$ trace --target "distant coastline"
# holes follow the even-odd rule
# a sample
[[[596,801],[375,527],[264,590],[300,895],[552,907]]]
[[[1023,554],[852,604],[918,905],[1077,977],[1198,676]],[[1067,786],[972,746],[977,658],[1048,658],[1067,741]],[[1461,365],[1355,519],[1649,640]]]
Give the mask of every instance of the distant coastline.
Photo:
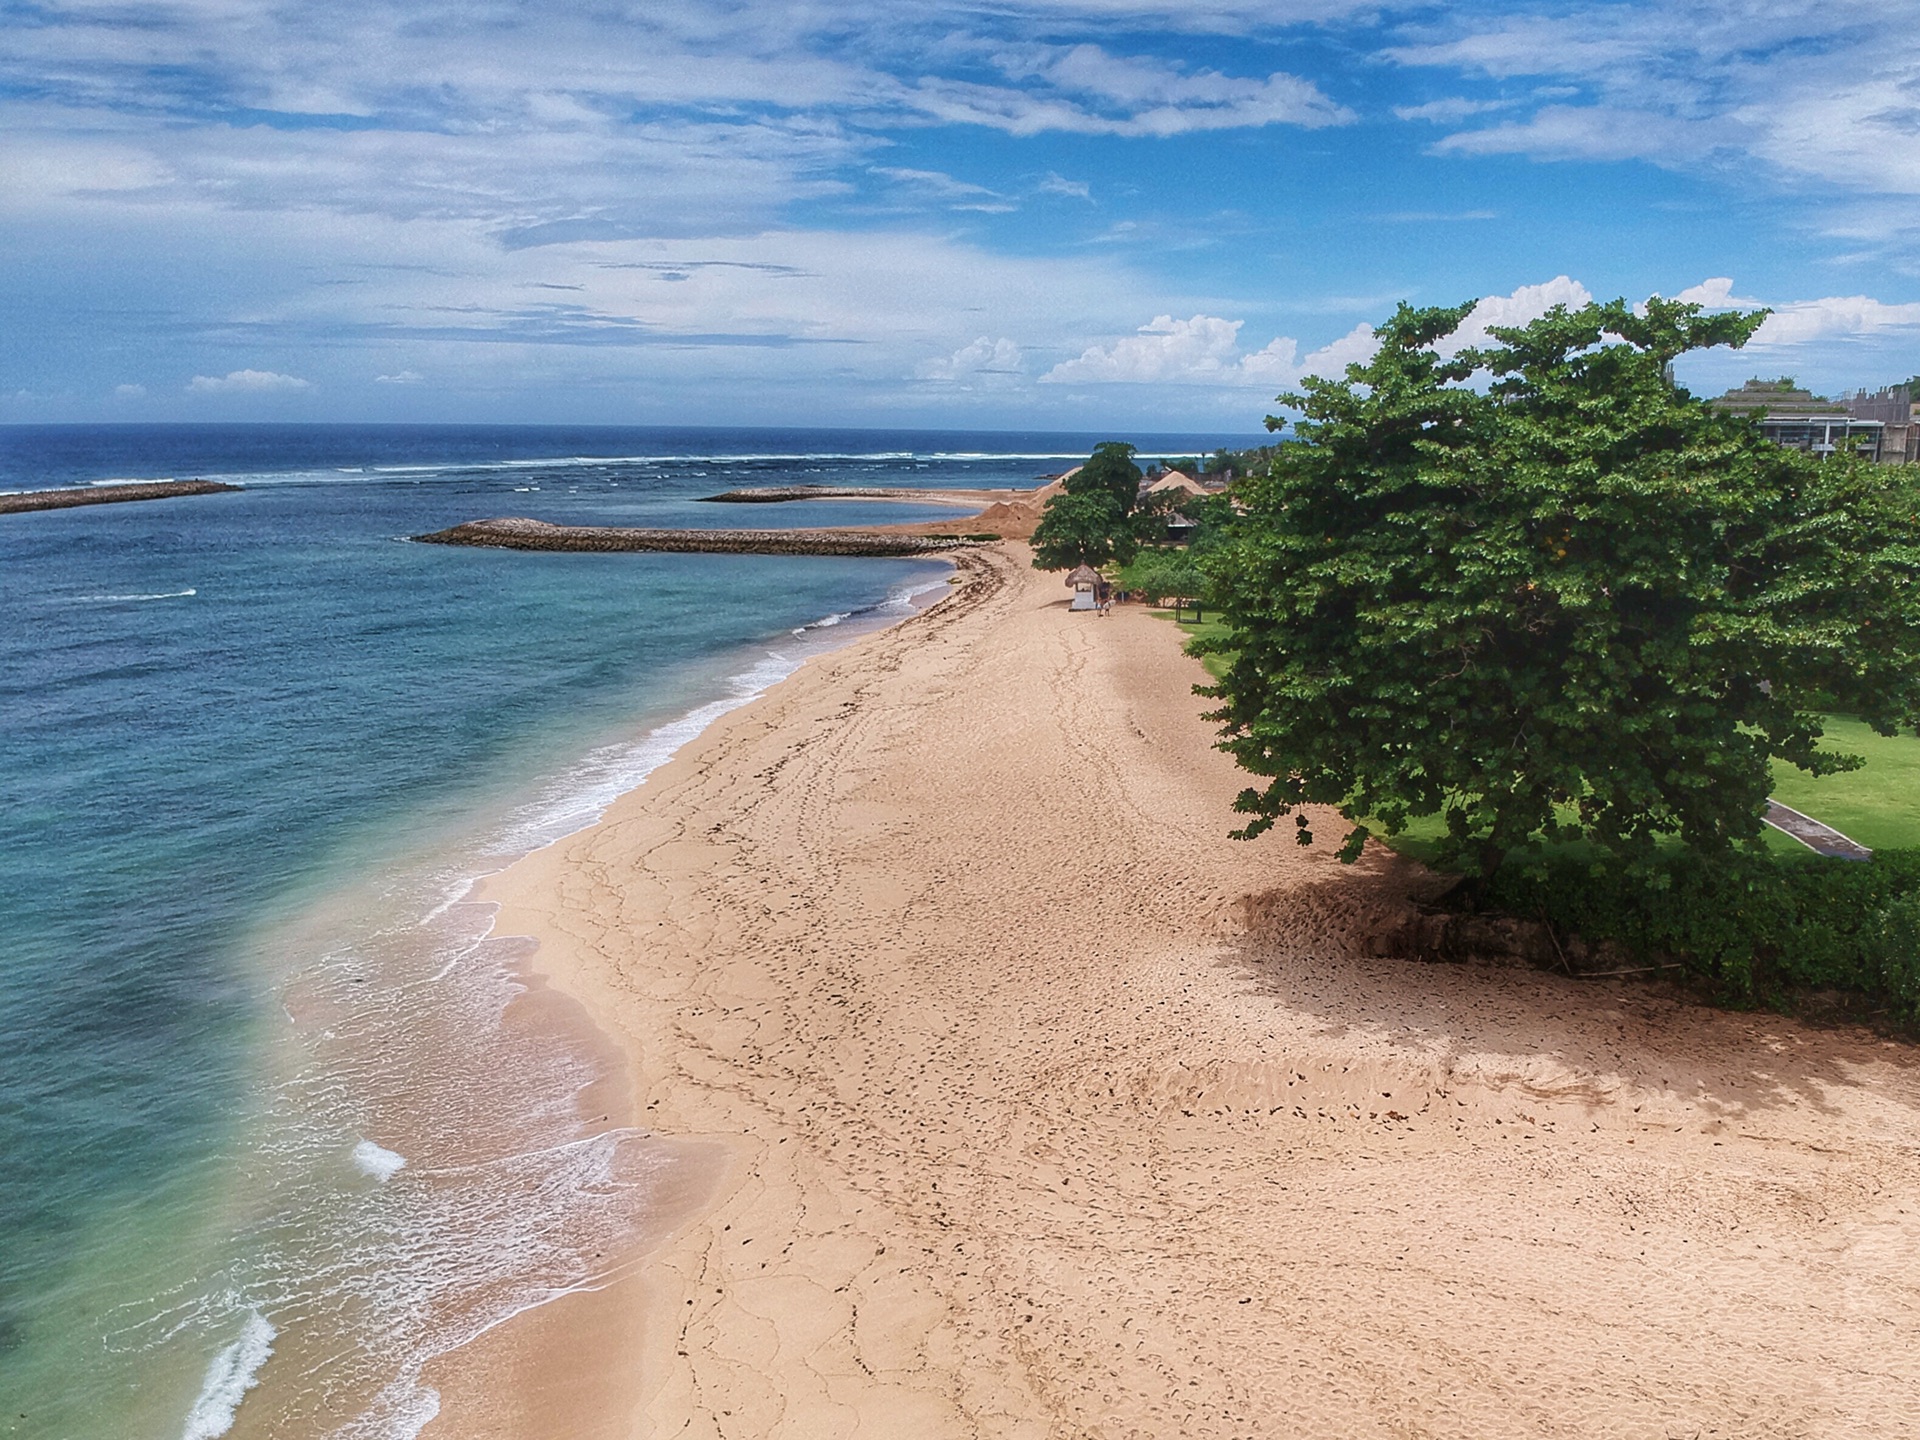
[[[204,480],[170,481],[162,481],[68,487],[0,495],[0,514],[30,512],[102,504],[151,500],[236,491],[244,487],[228,483]]]

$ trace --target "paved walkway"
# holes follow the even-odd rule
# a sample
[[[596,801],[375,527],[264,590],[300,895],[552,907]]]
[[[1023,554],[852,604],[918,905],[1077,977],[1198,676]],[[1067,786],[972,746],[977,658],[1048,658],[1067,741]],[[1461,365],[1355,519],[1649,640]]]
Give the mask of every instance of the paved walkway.
[[[1764,821],[1820,854],[1830,857],[1864,861],[1871,858],[1872,851],[1833,828],[1770,799]]]

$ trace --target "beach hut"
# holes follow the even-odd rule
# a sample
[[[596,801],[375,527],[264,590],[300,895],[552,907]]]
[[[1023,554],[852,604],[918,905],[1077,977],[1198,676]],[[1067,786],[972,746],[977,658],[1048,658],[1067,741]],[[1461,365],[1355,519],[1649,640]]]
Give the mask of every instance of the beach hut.
[[[1093,611],[1098,609],[1098,591],[1101,585],[1101,577],[1092,567],[1082,564],[1067,576],[1065,583],[1075,591],[1069,609],[1075,611]]]

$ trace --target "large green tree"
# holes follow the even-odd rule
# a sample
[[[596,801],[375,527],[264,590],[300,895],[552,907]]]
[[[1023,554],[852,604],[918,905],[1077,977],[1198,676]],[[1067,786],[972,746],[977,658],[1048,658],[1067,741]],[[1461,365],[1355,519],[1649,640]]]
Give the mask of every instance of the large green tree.
[[[1370,362],[1281,398],[1303,417],[1264,470],[1236,487],[1246,511],[1207,566],[1229,635],[1213,647],[1235,658],[1214,694],[1225,749],[1267,784],[1239,796],[1252,835],[1306,802],[1332,805],[1353,824],[1341,852],[1350,859],[1374,825],[1394,834],[1416,815],[1445,817],[1444,860],[1489,875],[1508,855],[1541,839],[1587,838],[1614,854],[1643,859],[1662,835],[1717,853],[1758,836],[1774,758],[1822,773],[1858,763],[1818,750],[1823,710],[1852,710],[1883,732],[1920,720],[1920,492],[1910,471],[1807,456],[1767,443],[1750,420],[1714,411],[1672,382],[1672,361],[1692,349],[1745,343],[1765,314],[1717,314],[1659,299],[1564,308],[1457,352],[1450,339],[1470,307],[1398,310]]]
[[[1049,501],[1032,538],[1035,568],[1050,570],[1069,569],[1085,563],[1097,568],[1113,560],[1123,564],[1132,559],[1138,547],[1128,518],[1104,494],[1059,494]]]
[[[1106,442],[1096,447],[1088,460],[1063,480],[1064,492],[1049,499],[1032,539],[1035,567],[1043,569],[1071,568],[1083,563],[1098,566],[1117,560],[1122,564],[1131,559],[1139,547],[1132,516],[1143,474],[1133,462],[1134,446],[1120,442]]]
[[[1095,447],[1088,460],[1067,476],[1062,484],[1069,495],[1101,496],[1109,499],[1122,518],[1130,515],[1135,507],[1143,474],[1133,459],[1135,447],[1123,442],[1105,442]]]

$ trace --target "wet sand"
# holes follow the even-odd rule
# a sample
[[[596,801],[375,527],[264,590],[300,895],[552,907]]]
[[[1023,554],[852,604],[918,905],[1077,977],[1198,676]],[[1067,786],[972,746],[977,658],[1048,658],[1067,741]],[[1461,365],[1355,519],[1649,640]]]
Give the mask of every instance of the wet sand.
[[[1629,984],[1375,958],[1368,939],[1397,917],[1419,874],[1384,853],[1347,868],[1282,836],[1229,841],[1238,774],[1211,745],[1174,627],[1137,609],[1070,616],[1064,588],[1011,544],[958,557],[968,581],[932,611],[823,657],[714,728],[591,827],[488,881],[499,933],[537,937],[536,965],[625,1052],[633,1112],[659,1133],[707,1148],[711,1187],[616,1289],[542,1307],[515,1362],[467,1372],[499,1401],[450,1404],[427,1438],[449,1435],[828,1436],[1914,1436],[1920,1414],[1920,1075],[1909,1047],[1767,1017],[1723,1014]],[[522,1403],[529,1375],[562,1393],[562,1360],[592,1347],[597,1387],[562,1409]]]

